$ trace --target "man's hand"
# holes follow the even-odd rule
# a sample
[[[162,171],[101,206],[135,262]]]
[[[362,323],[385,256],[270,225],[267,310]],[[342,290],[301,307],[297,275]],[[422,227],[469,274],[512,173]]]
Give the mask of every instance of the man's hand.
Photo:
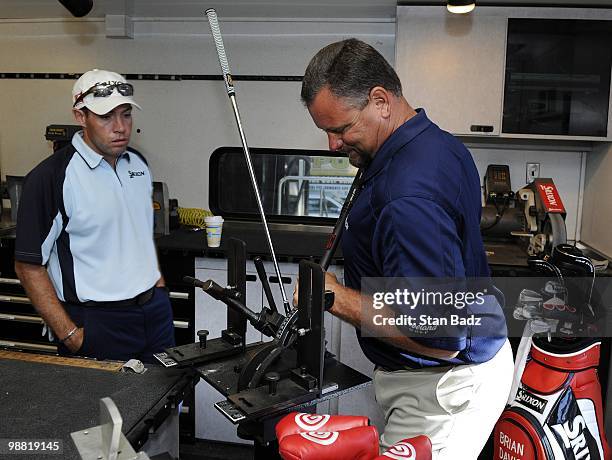
[[[73,330],[76,325],[67,313],[59,300],[49,277],[46,267],[17,261],[15,263],[15,271],[19,278],[28,296],[36,310],[51,329],[56,337],[60,340],[64,338]],[[77,350],[81,347],[83,339],[83,331],[81,330],[71,336],[65,343],[66,347]]]
[[[163,276],[161,276],[158,280],[155,285],[155,287],[166,288],[166,285],[165,280]]]
[[[333,291],[335,294],[338,290],[338,288],[342,286],[339,282],[335,273],[327,271],[325,274],[325,290]],[[298,291],[299,293],[299,278],[297,278],[293,294],[293,306],[296,307],[298,306],[299,296]],[[330,312],[333,311],[333,306],[330,310]]]
[[[335,300],[334,304],[328,311],[337,317],[360,329],[364,320],[366,324],[371,324],[368,318],[362,318],[362,303],[365,301],[371,304],[371,298],[368,297],[364,299],[362,294],[358,291],[344,286],[340,284],[335,274],[330,272],[325,272],[325,289],[333,291],[335,295]],[[403,336],[399,330],[397,333],[382,337],[377,339],[403,350],[420,354],[426,356],[444,359],[451,359],[457,356],[459,352],[431,348],[414,341],[411,338]],[[298,302],[298,283],[296,283],[293,300],[296,307]],[[374,338],[376,335],[377,331],[373,330]]]
[[[336,290],[338,286],[342,286],[339,282],[335,273],[327,271],[326,273],[325,271],[325,290],[328,290],[336,292]]]
[[[72,353],[76,353],[81,349],[84,339],[84,329],[79,327],[74,334],[66,340],[65,339],[64,344],[68,349]]]
[[[299,299],[298,290],[299,292],[299,276],[296,280],[296,283],[294,288],[293,297],[293,306],[297,308]]]

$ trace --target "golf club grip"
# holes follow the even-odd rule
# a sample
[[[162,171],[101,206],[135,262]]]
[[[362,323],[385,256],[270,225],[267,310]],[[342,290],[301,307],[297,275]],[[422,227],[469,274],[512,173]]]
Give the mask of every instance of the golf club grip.
[[[324,253],[321,259],[320,264],[324,270],[327,270],[338,246],[347,217],[350,210],[361,189],[362,178],[364,173],[364,169],[359,169],[356,174],[353,182],[342,207],[340,214],[332,231],[328,239]]]
[[[234,94],[234,89],[233,82],[225,50],[216,12],[214,9],[210,8],[205,11],[206,16],[207,15],[211,31],[215,44],[219,61],[228,95]]]

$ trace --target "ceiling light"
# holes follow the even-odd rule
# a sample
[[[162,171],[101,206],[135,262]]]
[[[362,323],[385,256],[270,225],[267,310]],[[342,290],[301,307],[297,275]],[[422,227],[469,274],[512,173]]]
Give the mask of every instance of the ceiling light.
[[[452,13],[461,14],[465,14],[470,12],[475,9],[475,4],[474,0],[448,0],[447,7],[448,11]]]
[[[80,18],[88,14],[91,10],[93,6],[93,0],[58,0],[73,16]]]

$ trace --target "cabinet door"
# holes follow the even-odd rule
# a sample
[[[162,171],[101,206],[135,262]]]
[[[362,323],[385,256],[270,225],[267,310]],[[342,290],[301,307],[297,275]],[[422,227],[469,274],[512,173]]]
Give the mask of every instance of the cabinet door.
[[[502,127],[504,133],[562,136],[584,136],[605,138],[608,134],[608,124],[612,54],[612,21],[599,20],[510,18],[508,24],[508,40],[506,66],[504,114]]]
[[[395,66],[402,83],[404,96],[413,107],[424,107],[431,120],[447,131],[461,135],[496,135],[500,133],[507,19],[500,14],[481,8],[468,15],[457,15],[449,13],[442,7],[421,7],[399,6],[397,10],[397,20]]]

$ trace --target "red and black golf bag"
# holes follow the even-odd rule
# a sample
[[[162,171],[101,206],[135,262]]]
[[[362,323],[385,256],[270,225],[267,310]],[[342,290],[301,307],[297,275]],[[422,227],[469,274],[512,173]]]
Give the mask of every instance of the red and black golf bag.
[[[610,460],[610,450],[605,436],[601,388],[597,373],[600,357],[601,340],[592,336],[602,318],[593,305],[593,283],[595,275],[592,263],[574,246],[558,245],[550,260],[532,259],[529,265],[554,277],[541,292],[530,291],[521,293],[515,314],[529,321],[525,329],[533,332],[524,334],[518,351],[515,381],[508,405],[496,425],[494,433],[494,459],[503,460]],[[582,276],[584,289],[573,288],[573,294],[568,287],[572,276]],[[551,293],[564,302],[546,303]]]

